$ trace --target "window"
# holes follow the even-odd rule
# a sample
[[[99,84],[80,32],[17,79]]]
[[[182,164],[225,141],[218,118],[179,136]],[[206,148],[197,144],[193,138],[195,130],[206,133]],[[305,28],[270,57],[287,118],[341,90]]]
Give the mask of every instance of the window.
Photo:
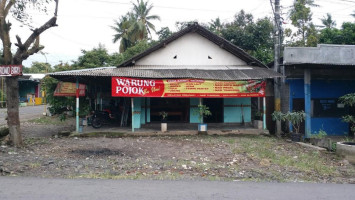
[[[312,117],[324,118],[329,117],[340,118],[348,113],[348,108],[344,106],[345,105],[340,102],[339,102],[337,98],[331,98],[327,99],[312,99],[312,104],[313,108]]]

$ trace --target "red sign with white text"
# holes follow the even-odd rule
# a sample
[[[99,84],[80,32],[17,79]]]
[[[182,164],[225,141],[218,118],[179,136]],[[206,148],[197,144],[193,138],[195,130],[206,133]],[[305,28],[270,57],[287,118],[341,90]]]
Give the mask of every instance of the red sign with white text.
[[[120,77],[112,77],[112,96],[117,97],[163,97],[186,98],[195,97],[202,98],[235,97],[265,97],[265,92],[266,82],[261,80],[231,81],[218,81],[194,79],[140,79]]]
[[[22,74],[22,65],[1,65],[0,68],[0,76],[21,76]]]

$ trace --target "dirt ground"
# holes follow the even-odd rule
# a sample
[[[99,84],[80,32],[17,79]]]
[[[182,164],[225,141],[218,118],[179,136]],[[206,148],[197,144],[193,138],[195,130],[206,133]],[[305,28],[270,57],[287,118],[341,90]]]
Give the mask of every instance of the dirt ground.
[[[89,178],[122,179],[193,180],[259,181],[298,182],[355,183],[355,167],[333,153],[321,152],[303,147],[296,144],[272,137],[260,136],[177,136],[109,138],[103,137],[88,138],[68,137],[52,137],[56,132],[74,129],[74,124],[69,123],[58,125],[45,125],[26,121],[22,126],[26,145],[22,148],[16,148],[4,145],[0,146],[0,174],[8,176],[56,177],[65,178]]]

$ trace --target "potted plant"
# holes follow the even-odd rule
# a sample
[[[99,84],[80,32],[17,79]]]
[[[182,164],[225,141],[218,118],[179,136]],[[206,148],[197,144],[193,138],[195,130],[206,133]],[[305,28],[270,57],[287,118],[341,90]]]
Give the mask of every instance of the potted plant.
[[[199,122],[198,129],[199,133],[207,133],[207,124],[203,123],[203,121],[204,117],[209,116],[213,115],[212,114],[209,109],[210,108],[205,105],[198,105],[198,107],[199,108],[195,109],[194,114],[197,115],[198,115],[200,124]]]
[[[262,129],[263,127],[263,120],[262,122],[263,118],[263,113],[259,111],[255,112],[254,116],[253,125],[255,128]]]
[[[279,111],[276,111],[272,113],[272,118],[275,122],[276,120],[281,121],[287,121],[291,123],[293,128],[293,132],[291,134],[291,140],[294,141],[300,141],[301,137],[300,129],[301,123],[305,118],[305,116],[306,116],[304,111],[298,111],[283,113]]]
[[[161,117],[161,131],[163,132],[167,132],[167,121],[168,113],[164,111],[160,111],[162,112],[159,112],[159,114]]]

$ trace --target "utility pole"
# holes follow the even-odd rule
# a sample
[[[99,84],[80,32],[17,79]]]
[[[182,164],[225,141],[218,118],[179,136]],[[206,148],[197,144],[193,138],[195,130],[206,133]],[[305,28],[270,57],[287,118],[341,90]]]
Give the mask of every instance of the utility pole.
[[[274,33],[274,65],[273,70],[276,72],[280,72],[280,65],[279,60],[280,62],[281,40],[281,33],[280,12],[280,0],[275,0],[274,6],[275,6],[274,16],[275,20]],[[274,78],[274,99],[275,111],[281,111],[281,95],[280,91],[281,89],[280,85],[281,83],[280,78]],[[276,135],[279,136],[281,135],[281,121],[277,120],[276,123]]]

